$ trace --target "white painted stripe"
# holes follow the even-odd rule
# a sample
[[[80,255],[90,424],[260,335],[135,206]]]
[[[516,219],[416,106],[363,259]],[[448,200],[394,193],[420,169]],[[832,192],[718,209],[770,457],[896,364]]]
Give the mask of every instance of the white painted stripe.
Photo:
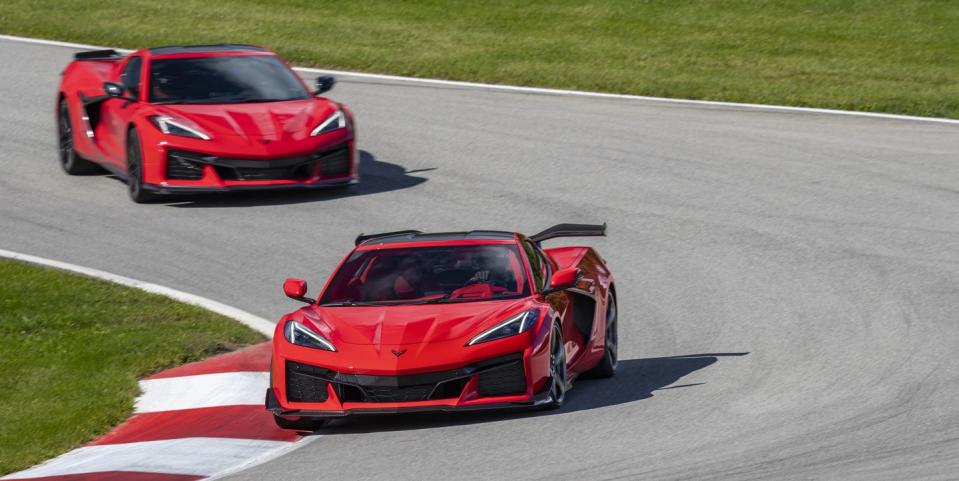
[[[410,77],[349,71],[322,69],[302,67],[295,67],[297,71],[318,74],[332,74],[350,77],[387,81],[413,83],[463,88],[494,90],[518,93],[596,98],[636,101],[742,109],[776,112],[788,112],[851,116],[897,120],[926,122],[959,125],[959,119],[936,118],[894,114],[800,107],[683,99],[582,91],[472,82]],[[25,43],[84,49],[104,49],[109,47],[96,46],[76,43],[4,35],[0,35],[0,39]],[[128,53],[132,50],[117,49],[118,51]]]
[[[140,381],[140,387],[143,394],[135,401],[135,412],[142,413],[236,405],[263,405],[266,390],[269,384],[269,372],[227,372],[177,377],[153,379]]]
[[[239,466],[247,466],[252,459],[260,459],[275,450],[285,450],[294,442],[198,437],[167,440],[81,447],[33,468],[6,476],[0,479],[15,479],[110,471],[128,471],[209,476],[229,471]]]
[[[99,270],[68,263],[11,251],[0,249],[0,257],[8,258],[30,263],[64,270],[138,289],[148,292],[165,296],[178,301],[198,306],[208,310],[236,320],[254,329],[271,338],[274,330],[275,324],[267,320],[231,306],[209,299],[167,287],[125,277]]]

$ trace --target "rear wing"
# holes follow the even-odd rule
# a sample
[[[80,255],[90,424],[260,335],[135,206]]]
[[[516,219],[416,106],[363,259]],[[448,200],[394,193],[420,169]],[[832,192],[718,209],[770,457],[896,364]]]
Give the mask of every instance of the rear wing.
[[[422,232],[417,230],[402,230],[396,231],[383,233],[371,234],[361,234],[356,237],[355,242],[355,246],[358,246],[369,240],[378,238],[385,237],[408,234],[411,235],[422,234]]]
[[[79,52],[74,55],[75,60],[118,60],[122,58],[122,55],[115,50],[111,49],[104,50],[99,50]]]
[[[529,237],[531,241],[538,243],[551,239],[561,237],[606,236],[606,223],[601,225],[581,224],[558,224],[551,227]]]

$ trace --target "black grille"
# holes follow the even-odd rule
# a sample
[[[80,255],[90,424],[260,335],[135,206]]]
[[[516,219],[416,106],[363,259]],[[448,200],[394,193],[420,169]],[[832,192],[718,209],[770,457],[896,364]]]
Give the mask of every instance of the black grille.
[[[286,362],[286,393],[289,400],[295,402],[325,402],[328,397],[328,393],[327,389],[328,381],[320,377],[329,371],[311,366],[293,362]]]
[[[178,156],[174,151],[167,154],[166,177],[170,179],[197,180],[202,178],[203,173],[202,164],[188,158]]]
[[[525,393],[526,389],[526,381],[523,364],[517,361],[502,366],[498,366],[480,374],[477,386],[477,390],[481,396],[497,396],[521,394]]]
[[[201,179],[203,163],[211,165],[222,180],[256,181],[261,180],[305,180],[316,174],[326,177],[334,177],[348,175],[350,170],[350,158],[348,148],[344,146],[332,150],[301,156],[273,159],[246,159],[228,158],[206,155],[201,153],[169,149],[167,156],[167,177],[173,179]]]
[[[324,156],[319,159],[319,174],[325,177],[336,176],[340,176],[349,174],[350,167],[349,150],[344,148]]]
[[[403,376],[386,376],[358,375],[339,373],[328,369],[287,361],[286,365],[288,398],[296,402],[322,402],[327,396],[326,386],[331,383],[341,402],[359,402],[378,403],[409,402],[456,398],[460,396],[470,378],[479,374],[479,393],[484,396],[496,396],[525,393],[526,387],[521,353],[517,353],[487,360],[455,370]]]

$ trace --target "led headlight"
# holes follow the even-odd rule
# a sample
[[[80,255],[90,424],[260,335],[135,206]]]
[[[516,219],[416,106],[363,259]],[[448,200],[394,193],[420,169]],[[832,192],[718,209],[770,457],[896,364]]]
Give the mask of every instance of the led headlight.
[[[166,134],[208,140],[212,139],[209,135],[196,128],[187,125],[183,122],[175,120],[167,116],[158,115],[149,117],[150,121],[162,132]]]
[[[342,110],[337,109],[325,120],[321,123],[311,132],[310,136],[315,136],[323,134],[347,127],[347,121],[346,116]]]
[[[323,350],[335,352],[337,350],[332,343],[313,330],[296,321],[289,320],[284,327],[284,334],[287,341],[293,344]]]
[[[469,346],[481,343],[513,336],[524,332],[531,328],[536,322],[539,316],[539,310],[533,309],[514,316],[484,331],[469,341],[466,345]]]

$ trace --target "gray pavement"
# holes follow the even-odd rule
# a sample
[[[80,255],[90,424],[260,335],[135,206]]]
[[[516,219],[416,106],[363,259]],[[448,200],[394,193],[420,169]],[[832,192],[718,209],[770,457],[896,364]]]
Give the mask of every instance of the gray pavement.
[[[427,415],[367,418],[334,423],[314,442],[283,457],[230,477],[235,480],[630,479],[958,479],[959,471],[959,126],[893,120],[499,92],[342,78],[331,96],[351,104],[358,121],[364,182],[348,193],[270,193],[175,199],[147,206],[131,204],[120,181],[104,176],[67,177],[59,169],[55,155],[53,103],[59,73],[74,51],[69,48],[0,42],[0,247],[76,263],[204,295],[272,319],[298,306],[283,296],[280,283],[287,275],[308,278],[318,289],[359,233],[400,229],[445,230],[492,228],[533,232],[557,222],[609,222],[609,238],[589,240],[608,260],[617,276],[621,310],[621,370],[615,379],[579,382],[562,410],[545,414]]]

